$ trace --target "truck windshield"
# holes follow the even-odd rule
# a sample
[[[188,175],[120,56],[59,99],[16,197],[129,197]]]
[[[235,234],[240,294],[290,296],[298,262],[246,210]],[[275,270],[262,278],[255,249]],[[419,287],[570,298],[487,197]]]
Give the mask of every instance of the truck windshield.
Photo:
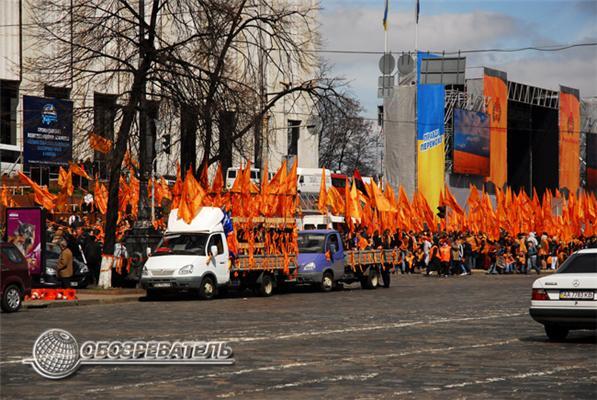
[[[323,253],[326,235],[318,233],[301,233],[298,237],[298,241],[299,253]]]
[[[171,234],[164,236],[156,248],[155,255],[166,254],[203,255],[204,257],[205,253],[206,243],[209,235],[205,233],[186,233],[182,234]]]

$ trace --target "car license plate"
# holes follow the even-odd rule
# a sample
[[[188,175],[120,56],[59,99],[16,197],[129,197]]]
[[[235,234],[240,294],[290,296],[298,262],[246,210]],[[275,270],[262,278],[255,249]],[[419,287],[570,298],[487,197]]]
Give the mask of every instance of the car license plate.
[[[563,300],[593,300],[594,298],[594,292],[592,291],[561,291],[560,294],[559,298]]]
[[[171,287],[171,283],[155,283],[153,286],[157,288],[162,288]]]

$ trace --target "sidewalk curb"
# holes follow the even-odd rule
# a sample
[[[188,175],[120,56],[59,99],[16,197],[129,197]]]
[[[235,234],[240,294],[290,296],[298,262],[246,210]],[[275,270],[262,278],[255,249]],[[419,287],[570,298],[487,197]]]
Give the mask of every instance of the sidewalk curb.
[[[99,299],[82,299],[67,301],[63,300],[49,301],[31,301],[23,303],[23,308],[26,309],[53,308],[94,305],[111,304],[134,302],[138,302],[142,295],[131,295],[126,297],[122,297]]]

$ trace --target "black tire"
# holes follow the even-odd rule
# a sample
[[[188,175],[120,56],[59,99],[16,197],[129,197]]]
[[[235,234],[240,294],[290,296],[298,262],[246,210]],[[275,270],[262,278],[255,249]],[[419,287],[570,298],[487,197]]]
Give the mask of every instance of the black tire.
[[[22,304],[23,298],[23,293],[19,286],[13,284],[6,287],[3,293],[1,301],[1,307],[3,311],[8,313],[15,312],[19,310]]]
[[[202,281],[199,290],[199,295],[200,299],[205,300],[211,300],[216,296],[217,292],[217,287],[212,277],[206,275]]]
[[[323,292],[329,292],[333,290],[334,289],[334,285],[333,274],[329,271],[327,271],[323,274],[322,281],[319,285],[320,290]]]
[[[388,270],[384,268],[382,271],[381,276],[382,274],[383,286],[384,288],[388,288],[390,287],[391,277],[391,272]]]
[[[273,294],[274,284],[272,277],[268,274],[264,274],[261,279],[261,281],[257,289],[257,294],[263,297],[268,297],[272,295]]]
[[[371,290],[376,288],[379,284],[379,273],[376,268],[371,268],[368,272],[368,274],[361,279],[361,285],[363,289],[366,289]]]
[[[146,289],[146,294],[145,298],[148,300],[158,300],[160,297],[160,291],[156,289],[153,289],[150,288]]]
[[[569,332],[569,329],[556,325],[546,325],[544,326],[546,334],[551,341],[561,341],[565,340]]]

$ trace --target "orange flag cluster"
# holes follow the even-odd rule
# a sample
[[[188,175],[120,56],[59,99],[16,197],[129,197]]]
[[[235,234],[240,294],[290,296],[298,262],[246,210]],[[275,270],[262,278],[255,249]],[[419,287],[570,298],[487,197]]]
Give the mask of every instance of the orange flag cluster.
[[[188,170],[183,181],[178,168],[177,178],[170,194],[172,201],[171,209],[178,209],[178,217],[189,223],[196,216],[202,206],[209,206],[220,207],[231,211],[233,217],[253,218],[260,217],[279,217],[292,218],[297,210],[297,166],[295,162],[289,172],[287,172],[287,165],[284,161],[272,179],[268,181],[267,167],[265,167],[260,187],[255,183],[251,176],[251,164],[247,163],[245,167],[240,169],[232,187],[229,192],[224,193],[224,182],[221,165],[218,167],[210,188],[206,175],[199,181],[195,178],[191,169]]]
[[[503,231],[514,237],[520,233],[537,232],[546,232],[567,241],[580,236],[591,236],[597,234],[597,199],[593,193],[582,192],[577,196],[572,193],[566,200],[557,190],[554,196],[548,189],[540,199],[535,190],[531,199],[524,190],[514,193],[509,187],[506,191],[498,190],[495,196],[495,206],[489,194],[471,185],[465,211],[446,185],[440,196],[440,206],[446,206],[449,211],[446,220],[440,220],[421,193],[416,191],[411,202],[401,185],[397,196],[387,184],[384,192],[374,181],[364,184],[365,191],[357,189],[356,178],[352,180],[352,186],[346,181],[344,197],[337,198],[335,188],[326,189],[322,183],[318,207],[321,213],[325,214],[329,211],[336,215],[344,215],[351,232],[357,228],[364,229],[370,234],[376,231],[381,232],[387,229],[393,232],[397,230],[418,232],[427,229],[435,232],[439,229],[451,232],[466,232],[485,233],[491,240],[498,240]],[[344,209],[335,205],[344,203]]]

